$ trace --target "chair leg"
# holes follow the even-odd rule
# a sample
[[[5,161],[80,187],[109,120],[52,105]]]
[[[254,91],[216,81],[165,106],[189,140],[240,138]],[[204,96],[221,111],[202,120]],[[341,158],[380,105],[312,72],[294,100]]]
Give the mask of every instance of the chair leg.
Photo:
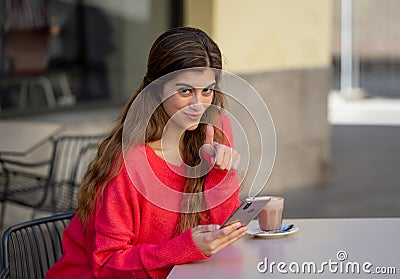
[[[28,81],[24,80],[22,80],[21,83],[20,91],[19,102],[19,109],[25,109],[27,107],[28,89],[29,85]]]
[[[47,78],[44,76],[40,76],[38,79],[38,83],[42,86],[47,99],[48,105],[51,108],[55,108],[56,106],[56,101],[53,89],[51,83],[48,78]]]
[[[62,96],[59,97],[58,104],[61,105],[72,105],[76,103],[76,98],[72,93],[70,85],[67,77],[65,73],[61,73],[59,74],[58,75],[58,79],[61,90]]]
[[[35,219],[36,217],[36,215],[38,211],[35,207],[34,209],[33,207],[31,215],[31,220]]]
[[[3,229],[4,222],[5,216],[6,205],[6,201],[3,201],[2,203],[0,217],[0,229]]]

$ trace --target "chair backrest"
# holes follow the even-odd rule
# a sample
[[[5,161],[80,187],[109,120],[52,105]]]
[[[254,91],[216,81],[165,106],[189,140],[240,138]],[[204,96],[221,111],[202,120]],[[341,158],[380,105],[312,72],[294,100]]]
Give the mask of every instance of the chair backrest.
[[[76,193],[82,180],[83,175],[89,164],[95,156],[101,139],[103,139],[105,135],[67,135],[56,139],[54,149],[50,173],[48,193],[47,201],[45,203],[41,208],[53,212],[64,212],[76,207]]]
[[[26,279],[31,278],[43,278],[48,270],[62,255],[62,235],[64,230],[69,224],[73,216],[73,212],[71,212],[33,220],[18,224],[10,227],[4,232],[2,240],[2,253],[3,269],[0,278],[22,278]]]
[[[36,29],[18,30],[8,30],[5,35],[3,48],[4,56],[8,61],[10,69],[10,73],[16,75],[35,75],[47,73],[49,59],[48,42],[50,36],[48,28],[34,28]]]
[[[2,0],[0,8],[1,46],[0,50],[1,66],[6,68],[2,70],[3,74],[7,73],[13,75],[34,75],[43,74],[47,71],[49,58],[48,42],[50,37],[49,26],[49,20],[48,1],[44,0]]]

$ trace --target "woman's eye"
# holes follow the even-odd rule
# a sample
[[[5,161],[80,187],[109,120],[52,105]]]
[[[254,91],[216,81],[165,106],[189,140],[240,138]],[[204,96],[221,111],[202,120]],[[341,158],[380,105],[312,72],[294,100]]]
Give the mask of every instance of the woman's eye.
[[[208,95],[212,94],[214,91],[214,89],[212,88],[204,88],[203,90],[203,94]]]
[[[178,90],[179,94],[184,95],[191,95],[191,89],[185,88],[180,89]]]

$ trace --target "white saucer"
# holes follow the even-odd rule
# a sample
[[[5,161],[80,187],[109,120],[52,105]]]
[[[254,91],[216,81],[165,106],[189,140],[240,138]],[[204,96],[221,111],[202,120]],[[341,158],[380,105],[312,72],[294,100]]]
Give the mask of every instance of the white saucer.
[[[284,237],[296,233],[299,229],[300,228],[295,225],[289,230],[284,232],[274,232],[262,231],[259,226],[257,222],[251,222],[248,226],[247,234],[253,237],[267,238],[271,238]]]

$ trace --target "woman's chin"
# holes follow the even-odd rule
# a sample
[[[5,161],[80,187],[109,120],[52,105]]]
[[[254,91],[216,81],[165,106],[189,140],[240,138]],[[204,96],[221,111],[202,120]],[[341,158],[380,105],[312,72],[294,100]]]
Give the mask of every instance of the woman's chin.
[[[197,124],[194,124],[190,126],[185,130],[190,131],[192,131],[196,129],[197,129],[197,128],[199,125],[199,123],[195,123]]]

